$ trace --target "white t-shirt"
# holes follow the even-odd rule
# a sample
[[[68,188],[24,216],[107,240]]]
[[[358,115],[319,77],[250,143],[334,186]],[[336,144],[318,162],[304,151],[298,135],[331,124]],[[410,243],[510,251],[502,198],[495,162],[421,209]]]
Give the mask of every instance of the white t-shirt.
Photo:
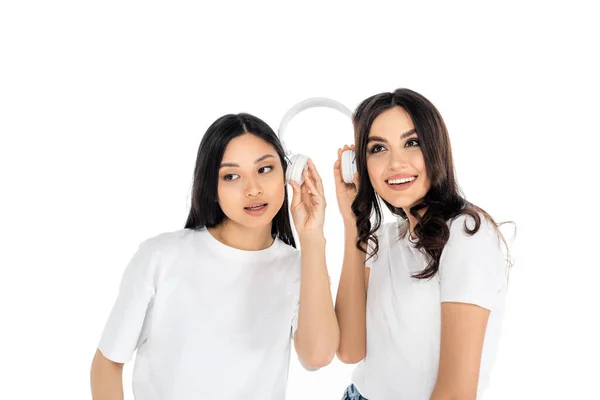
[[[353,374],[353,382],[363,396],[370,400],[429,400],[437,380],[440,351],[441,323],[441,302],[458,302],[475,304],[491,311],[484,342],[478,387],[478,399],[488,385],[489,377],[497,352],[506,295],[508,269],[499,239],[492,224],[482,217],[479,232],[469,237],[464,231],[465,219],[470,229],[474,226],[473,218],[461,214],[450,225],[450,238],[442,252],[438,273],[432,279],[419,280],[410,276],[426,268],[426,257],[414,247],[414,242],[408,233],[400,237],[400,225],[396,222],[383,225],[377,233],[380,248],[376,256],[367,261],[367,267],[371,267],[368,287],[366,319],[367,337],[367,349],[365,359],[359,363]]]
[[[181,400],[205,398],[216,399],[284,399],[286,389],[292,338],[297,326],[300,276],[300,252],[278,239],[267,249],[259,251],[244,251],[227,246],[214,238],[206,229],[198,230],[183,229],[175,232],[162,234],[143,242],[124,272],[119,294],[100,340],[99,349],[108,359],[122,363],[129,361],[137,348],[133,377],[133,389],[136,400]]]

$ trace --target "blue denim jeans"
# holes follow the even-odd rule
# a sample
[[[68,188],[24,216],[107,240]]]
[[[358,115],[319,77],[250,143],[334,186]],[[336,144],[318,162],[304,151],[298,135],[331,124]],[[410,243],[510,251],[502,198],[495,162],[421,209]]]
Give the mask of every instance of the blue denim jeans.
[[[365,398],[358,392],[358,391],[356,387],[352,384],[351,385],[347,387],[343,395],[342,400],[369,400]]]

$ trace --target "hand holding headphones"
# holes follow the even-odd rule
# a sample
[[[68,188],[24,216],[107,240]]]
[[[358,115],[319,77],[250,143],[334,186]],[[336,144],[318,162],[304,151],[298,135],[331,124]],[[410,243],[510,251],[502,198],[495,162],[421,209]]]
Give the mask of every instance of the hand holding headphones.
[[[287,148],[283,139],[283,135],[289,123],[294,116],[303,111],[310,108],[323,107],[331,108],[341,112],[352,119],[352,112],[345,106],[341,103],[332,99],[322,97],[310,98],[300,102],[293,106],[284,116],[277,131],[288,160],[288,164],[286,174],[286,184],[293,180],[302,185],[304,181],[302,175],[303,171],[308,168],[308,156],[301,154],[294,154]],[[342,155],[342,173],[344,182],[349,184],[353,183],[354,174],[356,173],[355,154],[353,150],[347,150]]]

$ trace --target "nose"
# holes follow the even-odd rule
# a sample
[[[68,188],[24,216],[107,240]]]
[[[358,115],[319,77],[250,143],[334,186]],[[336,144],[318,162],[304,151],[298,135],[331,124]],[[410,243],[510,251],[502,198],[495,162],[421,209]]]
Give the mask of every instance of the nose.
[[[263,190],[257,178],[252,177],[248,179],[248,183],[245,189],[246,198],[247,197],[255,197],[260,196],[263,192]]]
[[[397,151],[399,150],[394,151],[392,150],[390,155],[388,168],[392,171],[403,169],[407,168],[408,164],[408,162],[406,156],[403,151]]]

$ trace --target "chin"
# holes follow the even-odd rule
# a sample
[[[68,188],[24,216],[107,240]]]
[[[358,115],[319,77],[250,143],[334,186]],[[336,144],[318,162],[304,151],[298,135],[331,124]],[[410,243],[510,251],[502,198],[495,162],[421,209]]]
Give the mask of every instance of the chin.
[[[381,197],[394,207],[399,208],[406,209],[411,207],[417,204],[417,199],[410,198],[404,197],[406,196],[400,197],[397,196],[386,198],[382,196]]]
[[[258,217],[252,217],[245,215],[241,216],[241,217],[238,221],[239,224],[249,228],[262,228],[271,224],[276,214],[272,215],[262,215]]]

